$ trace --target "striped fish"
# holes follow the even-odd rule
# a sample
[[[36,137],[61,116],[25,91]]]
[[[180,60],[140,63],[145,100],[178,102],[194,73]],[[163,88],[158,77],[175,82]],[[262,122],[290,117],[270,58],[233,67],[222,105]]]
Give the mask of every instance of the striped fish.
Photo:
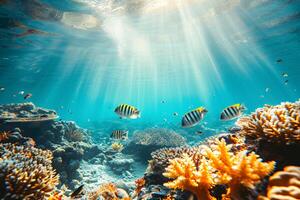
[[[245,107],[241,104],[235,104],[225,108],[221,113],[220,119],[224,121],[229,120],[231,120],[238,117],[242,115],[245,109]]]
[[[136,108],[130,105],[126,104],[122,104],[120,105],[116,108],[114,112],[122,118],[136,119],[140,117],[140,111]]]
[[[124,140],[128,139],[128,131],[124,130],[114,130],[111,135],[111,138],[119,140]]]
[[[203,119],[205,115],[208,111],[203,107],[199,107],[199,108],[193,110],[185,114],[182,119],[182,127],[186,128],[188,127],[192,127],[196,125]]]

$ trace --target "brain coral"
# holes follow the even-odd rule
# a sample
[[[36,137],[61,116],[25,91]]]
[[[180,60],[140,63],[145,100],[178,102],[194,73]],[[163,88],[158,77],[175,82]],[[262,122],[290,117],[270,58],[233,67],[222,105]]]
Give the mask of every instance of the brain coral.
[[[44,199],[50,195],[55,189],[58,182],[58,177],[52,167],[52,153],[49,151],[39,149],[32,147],[20,146],[13,144],[6,143],[8,144],[0,144],[0,199]]]
[[[293,103],[285,102],[275,106],[266,105],[262,108],[255,110],[257,111],[249,116],[243,117],[237,121],[237,125],[241,127],[240,133],[250,138],[259,139],[265,139],[268,141],[278,143],[291,143],[300,142],[300,102]]]

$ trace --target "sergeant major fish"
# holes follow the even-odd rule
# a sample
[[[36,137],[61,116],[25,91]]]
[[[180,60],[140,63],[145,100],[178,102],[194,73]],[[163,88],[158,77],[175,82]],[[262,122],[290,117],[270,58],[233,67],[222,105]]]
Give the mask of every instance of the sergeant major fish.
[[[114,112],[118,115],[120,116],[120,118],[136,119],[140,117],[140,111],[136,108],[133,106],[126,104],[122,104],[120,105],[116,108]]]
[[[192,127],[196,125],[203,119],[205,115],[208,111],[203,107],[199,107],[185,114],[182,119],[182,124],[181,124],[183,128]]]
[[[119,140],[124,140],[128,139],[128,131],[126,130],[114,130],[111,134],[111,138]]]
[[[235,104],[225,108],[221,113],[220,119],[224,121],[229,120],[231,120],[240,116],[241,116],[246,108],[241,104]]]

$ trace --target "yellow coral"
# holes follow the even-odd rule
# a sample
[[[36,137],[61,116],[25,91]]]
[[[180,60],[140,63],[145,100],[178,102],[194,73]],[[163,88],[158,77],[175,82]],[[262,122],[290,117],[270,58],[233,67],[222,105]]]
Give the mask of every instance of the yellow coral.
[[[266,140],[278,143],[282,142],[287,143],[300,142],[300,102],[292,103],[286,102],[279,105],[275,106],[266,105],[265,107],[258,109],[250,116],[240,118],[237,122],[237,125],[241,127],[240,133],[254,139],[266,139]]]
[[[114,143],[111,145],[111,148],[115,151],[119,152],[123,150],[123,145],[120,143],[116,143],[118,142]]]
[[[267,197],[264,197],[260,196],[259,200],[279,200],[283,199],[294,200],[300,199],[300,167],[294,166],[287,166],[289,167],[285,167],[283,171],[276,172],[273,176],[270,177],[269,182],[268,188]]]
[[[189,191],[193,193],[197,196],[197,199],[206,200],[216,199],[210,195],[208,190],[215,184],[212,176],[212,172],[207,161],[203,158],[199,167],[196,170],[195,162],[194,164],[193,159],[186,154],[184,154],[182,158],[176,158],[170,161],[170,165],[166,168],[166,172],[163,175],[174,180],[164,184],[166,186],[170,188],[177,189],[185,190]]]
[[[226,145],[226,144],[223,138],[221,141],[217,140],[217,144],[213,149],[207,149],[207,156],[211,161],[212,166],[217,170],[217,175],[221,184],[227,184],[229,187],[228,194],[232,197],[238,197],[237,191],[238,192],[240,187],[244,186],[248,188],[254,188],[255,184],[259,183],[261,179],[269,174],[274,168],[275,162],[270,162],[266,163],[262,162],[258,155],[252,152],[247,156],[246,151],[241,151],[235,155],[230,152],[230,145]]]

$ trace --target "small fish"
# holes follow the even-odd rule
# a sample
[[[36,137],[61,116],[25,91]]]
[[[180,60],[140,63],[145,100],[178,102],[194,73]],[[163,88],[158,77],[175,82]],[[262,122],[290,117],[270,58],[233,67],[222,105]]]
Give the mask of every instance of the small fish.
[[[288,80],[285,80],[284,83],[286,86],[288,84]]]
[[[29,93],[25,95],[24,98],[25,100],[31,98],[33,96],[31,95],[33,94]]]
[[[200,135],[204,132],[200,131],[197,131],[195,133],[198,135]]]
[[[126,104],[122,104],[120,105],[116,108],[114,112],[122,118],[135,119],[140,118],[140,111],[136,108],[133,106]]]
[[[0,87],[0,91],[4,91],[6,89],[4,87]]]
[[[271,89],[267,88],[265,90],[266,93],[270,91],[269,90]]]
[[[81,185],[81,186],[77,188],[74,192],[71,193],[70,197],[73,198],[81,198],[84,194],[84,185]]]
[[[18,94],[23,96],[25,92],[24,91],[20,91],[19,93],[18,91]]]
[[[182,123],[181,124],[183,128],[192,127],[196,125],[203,119],[205,115],[208,111],[203,107],[199,107],[185,114],[182,119]]]
[[[119,140],[124,140],[128,139],[128,132],[130,131],[124,130],[114,130],[113,132],[112,130],[111,137],[111,138]]]
[[[235,104],[231,106],[225,108],[221,113],[220,119],[224,121],[229,120],[231,120],[240,116],[241,116],[246,108],[241,104]]]
[[[282,74],[283,77],[288,77],[288,73],[285,72],[283,73]]]
[[[161,103],[163,103],[163,104],[167,102],[164,100],[162,100]]]
[[[280,63],[284,60],[280,59],[277,59],[276,62],[278,63]]]
[[[178,113],[176,112],[173,113],[174,116],[178,116]]]

